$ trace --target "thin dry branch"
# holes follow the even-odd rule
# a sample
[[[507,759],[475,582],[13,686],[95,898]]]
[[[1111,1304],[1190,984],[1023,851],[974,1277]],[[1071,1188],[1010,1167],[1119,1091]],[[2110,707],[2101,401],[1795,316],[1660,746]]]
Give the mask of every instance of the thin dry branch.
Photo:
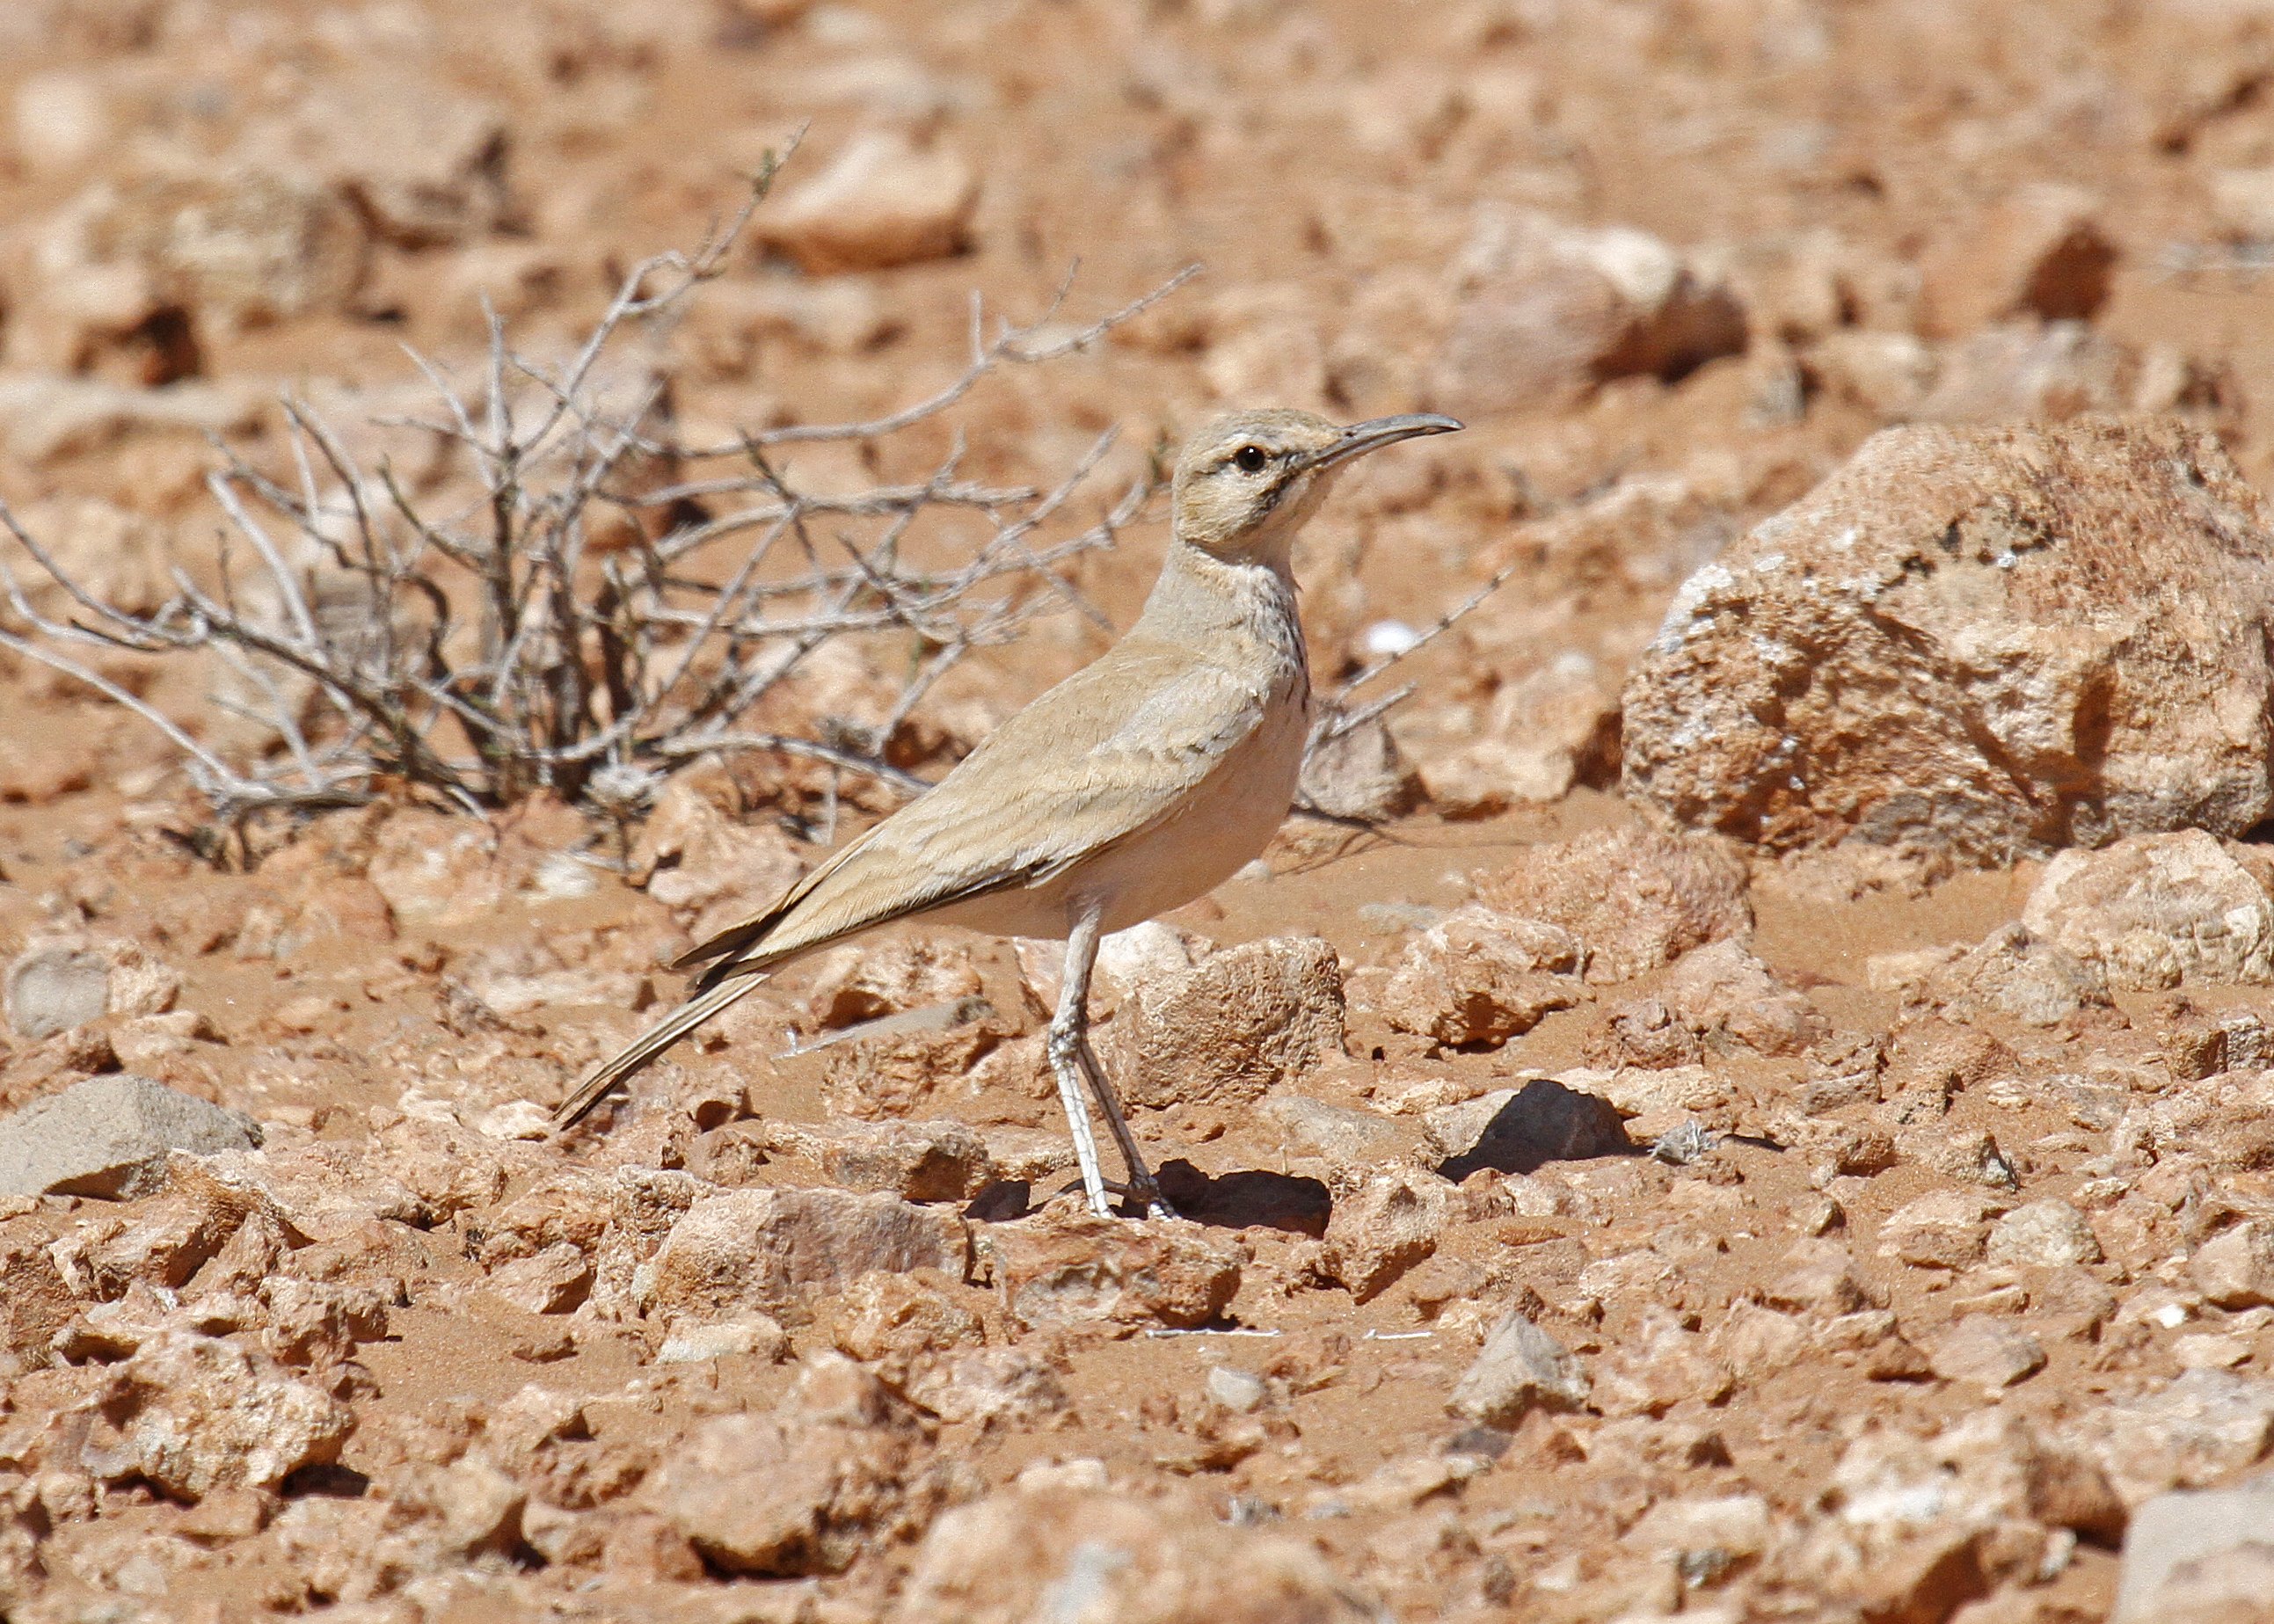
[[[1517,568],[1513,565],[1498,571],[1410,643],[1366,665],[1317,701],[1316,713],[1306,748],[1306,761],[1336,741],[1374,723],[1416,692],[1417,684],[1405,683],[1362,703],[1353,703],[1358,690],[1371,684],[1434,643],[1480,606],[1512,578]],[[1295,809],[1303,815],[1354,830],[1370,829],[1368,820],[1323,810],[1306,794],[1300,794]]]
[[[722,459],[744,455],[752,445],[764,448],[794,443],[882,439],[914,426],[956,404],[987,376],[1006,365],[1034,365],[1058,359],[1088,348],[1170,296],[1201,273],[1198,264],[1185,267],[1152,290],[1071,335],[1044,344],[1033,342],[1053,320],[1072,283],[1072,269],[1040,319],[1020,327],[1001,326],[994,341],[984,340],[983,311],[975,293],[971,303],[971,355],[963,371],[934,394],[876,418],[825,424],[785,425],[752,433],[727,445],[677,447],[679,455],[690,460]]]
[[[422,427],[446,445],[448,503],[421,499],[383,462],[367,467],[312,403],[284,400],[283,468],[267,470],[226,445],[207,485],[223,524],[209,568],[177,569],[172,599],[147,615],[106,602],[0,504],[0,526],[71,605],[69,621],[42,613],[0,560],[15,627],[0,630],[0,644],[62,672],[160,729],[222,819],[369,798],[390,783],[480,810],[545,789],[620,817],[658,774],[697,755],[755,750],[826,768],[907,793],[922,784],[883,752],[940,680],[974,651],[1015,638],[1039,615],[1073,611],[1103,623],[1067,569],[1083,553],[1111,546],[1156,488],[1150,467],[1077,519],[1113,442],[1106,434],[1048,487],[987,485],[960,477],[960,440],[927,480],[854,490],[807,490],[768,453],[788,443],[885,438],[939,416],[999,367],[1043,364],[1087,347],[1180,286],[1190,271],[1069,335],[1050,330],[1070,290],[1062,285],[1038,321],[986,333],[975,303],[969,362],[948,387],[869,421],[747,432],[729,446],[689,448],[672,442],[660,380],[618,387],[617,342],[721,275],[777,166],[768,165],[739,210],[692,252],[656,255],[632,267],[576,351],[556,367],[523,355],[493,311],[479,361],[461,368],[412,353],[436,402]],[[258,742],[225,752],[64,649],[72,644],[152,658],[210,658],[237,690],[212,700]],[[821,650],[846,641],[876,647],[870,669],[901,673],[867,693],[862,716],[804,714],[789,686]],[[625,470],[732,458],[738,470],[637,485]],[[240,581],[232,546],[252,560]]]

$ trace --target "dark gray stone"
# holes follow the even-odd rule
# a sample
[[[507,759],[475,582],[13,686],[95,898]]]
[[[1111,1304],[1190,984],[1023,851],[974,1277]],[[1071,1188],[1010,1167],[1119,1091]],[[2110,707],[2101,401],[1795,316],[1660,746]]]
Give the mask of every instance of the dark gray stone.
[[[0,1196],[59,1194],[126,1199],[147,1192],[162,1182],[168,1155],[177,1150],[200,1154],[256,1148],[261,1141],[260,1126],[250,1118],[136,1075],[97,1076],[31,1104],[0,1122]]]
[[[1585,1402],[1591,1385],[1580,1360],[1524,1315],[1511,1311],[1497,1324],[1474,1362],[1457,1384],[1448,1403],[1456,1415],[1481,1426],[1510,1430],[1534,1406],[1555,1410],[1571,1410]]]
[[[102,953],[85,948],[50,944],[29,950],[16,959],[7,973],[6,1003],[9,1023],[17,1034],[28,1041],[37,1041],[102,1019],[109,1008],[109,964]]]
[[[2256,1567],[2274,1561],[2274,1475],[2265,1475],[2226,1489],[2163,1493],[2146,1501],[2135,1512],[2126,1535],[2112,1624],[2146,1624],[2176,1616],[2165,1605],[2165,1586],[2175,1578],[2206,1578],[2204,1570],[2222,1561],[2243,1562],[2250,1546],[2258,1546]]]
[[[1465,1147],[1458,1142],[1466,1124],[1440,1123],[1434,1113],[1430,1127],[1449,1158],[1435,1170],[1456,1184],[1480,1169],[1528,1174],[1549,1162],[1635,1154],[1617,1112],[1608,1101],[1569,1087],[1553,1079],[1536,1079],[1512,1094],[1484,1097],[1500,1100],[1473,1139]]]

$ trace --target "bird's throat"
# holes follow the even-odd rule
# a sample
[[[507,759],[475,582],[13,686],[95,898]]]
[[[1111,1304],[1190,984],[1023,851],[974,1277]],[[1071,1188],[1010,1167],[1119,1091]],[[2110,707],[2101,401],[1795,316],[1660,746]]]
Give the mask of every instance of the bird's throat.
[[[1258,667],[1254,674],[1270,680],[1289,669],[1306,673],[1307,665],[1293,579],[1284,565],[1224,560],[1183,542],[1172,542],[1162,570],[1133,633],[1186,647],[1220,665]]]

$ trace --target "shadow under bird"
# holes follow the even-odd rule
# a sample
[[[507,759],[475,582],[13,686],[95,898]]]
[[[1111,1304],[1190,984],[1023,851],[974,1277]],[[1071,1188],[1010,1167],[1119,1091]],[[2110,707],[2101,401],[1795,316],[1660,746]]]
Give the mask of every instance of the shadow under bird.
[[[1083,1091],[1095,1094],[1127,1169],[1127,1192],[1155,1214],[1166,1210],[1116,1095],[1088,1040],[1087,996],[1099,940],[1203,896],[1262,851],[1290,809],[1311,727],[1313,703],[1290,558],[1294,540],[1340,471],[1359,457],[1405,440],[1461,428],[1450,417],[1412,413],[1341,427],[1305,411],[1266,409],[1231,414],[1201,429],[1182,449],[1173,475],[1173,536],[1160,575],[1134,627],[1103,656],[1042,695],[979,745],[937,785],[831,856],[770,907],[690,951],[673,967],[698,972],[690,999],[585,1078],[554,1116],[556,1132],[576,1123],[620,1082],[792,959],[892,921],[920,918],[1005,936],[1065,940],[1065,967],[1047,1048],[1091,1208],[1105,1216],[1108,1196]]]

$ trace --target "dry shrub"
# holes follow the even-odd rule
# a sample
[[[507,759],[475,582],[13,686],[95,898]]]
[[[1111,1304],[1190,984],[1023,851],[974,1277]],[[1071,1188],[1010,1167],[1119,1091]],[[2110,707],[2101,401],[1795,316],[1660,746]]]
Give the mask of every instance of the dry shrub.
[[[885,743],[943,675],[974,650],[1013,640],[1038,615],[1073,611],[1099,620],[1066,571],[1078,555],[1110,545],[1157,485],[1150,467],[1082,525],[1067,515],[1112,441],[1110,431],[1050,489],[992,486],[962,477],[960,442],[921,482],[834,492],[801,488],[777,459],[791,445],[840,441],[873,448],[944,413],[998,369],[1047,363],[1086,348],[1172,289],[1184,275],[1077,332],[1053,327],[1065,288],[1036,322],[986,332],[975,302],[968,365],[938,392],[877,419],[754,429],[723,445],[683,444],[668,408],[666,380],[616,365],[623,350],[720,274],[778,167],[770,162],[740,212],[693,252],[663,253],[632,267],[576,353],[556,367],[530,358],[493,312],[479,375],[468,382],[418,357],[436,414],[421,424],[444,447],[442,477],[411,488],[383,458],[361,466],[339,432],[304,401],[282,402],[290,470],[267,472],[227,446],[207,485],[224,518],[215,555],[172,571],[173,597],[153,613],[133,613],[90,590],[0,503],[0,524],[69,601],[64,619],[43,611],[0,559],[16,624],[0,628],[0,645],[67,674],[163,732],[222,827],[265,811],[353,805],[391,793],[433,797],[479,813],[543,791],[622,819],[674,764],[707,753],[756,750],[816,761],[911,792],[922,785],[884,756]],[[743,723],[827,645],[843,639],[890,642],[901,676],[884,718],[864,726],[823,715],[802,732],[756,732]],[[169,717],[115,670],[118,655],[221,661],[207,718]]]

